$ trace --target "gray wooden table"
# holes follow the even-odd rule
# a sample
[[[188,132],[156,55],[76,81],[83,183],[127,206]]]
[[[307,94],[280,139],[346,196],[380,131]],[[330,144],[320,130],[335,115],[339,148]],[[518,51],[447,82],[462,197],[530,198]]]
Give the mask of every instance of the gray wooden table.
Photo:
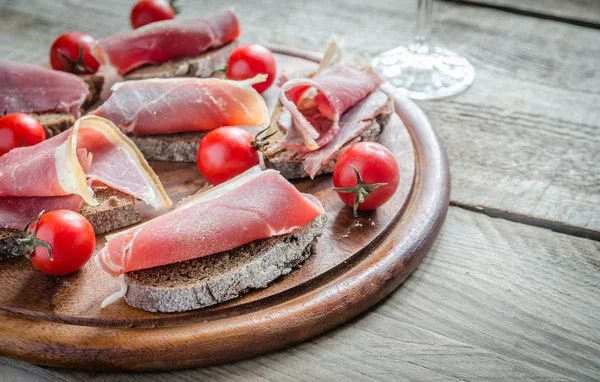
[[[435,41],[467,55],[478,71],[474,86],[464,94],[442,101],[420,102],[445,145],[451,163],[452,199],[448,218],[432,251],[405,284],[373,309],[336,330],[285,351],[222,366],[165,373],[139,374],[104,374],[45,368],[0,358],[0,380],[22,381],[35,380],[154,381],[240,380],[600,380],[600,128],[600,2],[596,0],[461,0],[436,3]],[[180,1],[186,16],[202,15],[231,3],[241,17],[245,41],[280,44],[320,50],[333,33],[344,38],[346,52],[358,60],[410,41],[414,22],[415,0]],[[129,28],[128,17],[133,1],[33,0],[0,0],[0,57],[35,63],[45,60],[53,39],[62,32],[79,30],[98,37]]]

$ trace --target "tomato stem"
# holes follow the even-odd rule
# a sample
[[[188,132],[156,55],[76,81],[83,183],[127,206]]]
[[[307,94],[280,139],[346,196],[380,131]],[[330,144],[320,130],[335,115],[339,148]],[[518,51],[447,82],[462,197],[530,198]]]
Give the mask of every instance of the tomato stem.
[[[79,52],[77,60],[73,60],[65,54],[60,50],[56,50],[60,56],[62,60],[63,67],[67,72],[71,72],[75,74],[82,74],[86,72],[92,73],[94,71],[83,63],[84,55],[84,49],[82,44],[79,44]]]
[[[169,3],[173,10],[176,15],[180,13],[181,11],[181,9],[177,3],[177,0],[169,0]]]
[[[268,145],[268,144],[267,140],[276,134],[277,134],[277,131],[274,132],[268,135],[261,137],[259,137],[265,133],[265,132],[269,130],[270,126],[269,126],[264,129],[258,132],[255,137],[250,143],[252,147],[256,150],[260,150],[266,146]]]
[[[39,226],[40,220],[45,211],[43,209],[38,215],[37,219],[33,218],[28,222],[24,229],[22,238],[17,239],[18,246],[13,249],[13,254],[16,256],[24,256],[30,259],[34,252],[36,247],[42,247],[47,249],[49,257],[51,261],[53,260],[52,253],[52,248],[49,243],[42,240],[36,239],[37,231]],[[30,232],[30,227],[34,220],[36,220],[36,224],[33,232]]]
[[[354,201],[353,208],[354,216],[358,218],[358,205],[363,202],[369,197],[371,192],[376,189],[383,186],[387,185],[387,183],[366,184],[362,178],[358,170],[352,165],[349,166],[354,170],[357,178],[357,185],[353,187],[339,188],[334,188],[334,192],[335,191],[342,193],[357,193]]]

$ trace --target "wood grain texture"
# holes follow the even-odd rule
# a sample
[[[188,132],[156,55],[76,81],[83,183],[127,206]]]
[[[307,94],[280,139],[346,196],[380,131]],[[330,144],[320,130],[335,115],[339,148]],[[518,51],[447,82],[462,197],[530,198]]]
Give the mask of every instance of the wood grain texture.
[[[473,380],[500,381],[595,381],[600,374],[600,322],[597,318],[600,312],[598,273],[600,269],[600,243],[506,221],[451,207],[441,233],[429,254],[406,282],[375,308],[328,334],[281,352],[216,367],[150,374],[92,373],[46,368],[4,359],[2,363],[54,380],[69,381],[90,380],[105,382],[150,380],[159,382],[208,380],[261,381],[326,380],[446,381]]]
[[[600,167],[596,166],[598,155],[600,116],[597,107],[600,101],[600,31],[482,8],[437,2],[435,14],[434,40],[468,56],[476,67],[476,81],[468,91],[454,98],[420,103],[437,130],[448,151],[453,177],[452,200],[463,205],[502,210],[516,215],[531,216],[538,220],[600,232],[600,217],[596,208],[600,203]],[[414,0],[385,1],[337,0],[326,1],[284,2],[272,0],[251,1],[233,0],[228,2],[240,16],[246,41],[301,47],[320,51],[333,34],[343,37],[345,50],[351,58],[366,58],[411,40],[414,26]],[[0,0],[4,22],[0,35],[0,56],[11,59],[35,62],[45,59],[48,47],[58,33],[76,29],[98,36],[129,28],[127,16],[130,3],[118,0],[69,2],[36,0],[25,2]],[[204,15],[225,5],[219,1],[181,1],[185,16]]]
[[[565,22],[578,23],[596,28],[600,27],[600,2],[593,0],[458,0],[459,3],[463,3],[496,7],[503,10],[528,13],[533,16],[535,15],[552,17]]]

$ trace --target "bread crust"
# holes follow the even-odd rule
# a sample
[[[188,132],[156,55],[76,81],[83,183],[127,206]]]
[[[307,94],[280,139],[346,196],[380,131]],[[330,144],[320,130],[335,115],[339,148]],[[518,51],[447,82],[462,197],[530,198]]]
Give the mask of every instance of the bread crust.
[[[179,162],[196,162],[199,143],[209,131],[200,131],[198,132],[192,132],[169,134],[138,136],[129,135],[129,137],[136,145],[147,160],[155,160]]]

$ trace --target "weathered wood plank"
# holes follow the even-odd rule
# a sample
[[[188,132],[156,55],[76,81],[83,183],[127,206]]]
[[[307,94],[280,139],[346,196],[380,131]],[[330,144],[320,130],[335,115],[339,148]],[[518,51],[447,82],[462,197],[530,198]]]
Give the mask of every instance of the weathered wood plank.
[[[592,24],[593,27],[600,25],[600,2],[593,0],[491,0],[456,0],[460,2],[486,5],[494,7],[510,9],[535,14],[563,19],[567,22],[571,22],[585,24]]]
[[[371,311],[332,332],[301,345],[276,353],[241,362],[208,368],[156,374],[102,374],[40,368],[32,365],[1,359],[1,363],[25,369],[48,378],[72,381],[92,379],[96,381],[136,381],[143,377],[156,381],[227,380],[392,380],[595,380],[600,374],[600,306],[599,293],[600,243],[506,221],[452,207],[437,243],[419,268],[397,291]]]
[[[600,31],[481,8],[439,2],[436,7],[436,35],[438,41],[469,56],[477,69],[476,83],[468,92],[450,99],[421,103],[444,141],[452,165],[454,201],[464,205],[500,210],[549,222],[558,227],[566,225],[600,232],[600,170],[598,166],[600,138],[600,117],[597,106],[600,102]],[[333,33],[344,37],[347,54],[356,57],[367,57],[411,39],[414,20],[414,2],[407,0],[401,2],[342,0],[285,3],[272,0],[257,2],[234,0],[227,3],[235,6],[243,22],[245,40],[320,49]],[[26,2],[2,0],[0,4],[3,21],[0,27],[0,57],[37,63],[46,59],[47,50],[55,36],[62,32],[75,29],[99,36],[129,28],[127,15],[130,3],[115,0],[78,2],[33,0]],[[202,15],[224,6],[220,1],[198,2],[182,2],[185,16]]]

